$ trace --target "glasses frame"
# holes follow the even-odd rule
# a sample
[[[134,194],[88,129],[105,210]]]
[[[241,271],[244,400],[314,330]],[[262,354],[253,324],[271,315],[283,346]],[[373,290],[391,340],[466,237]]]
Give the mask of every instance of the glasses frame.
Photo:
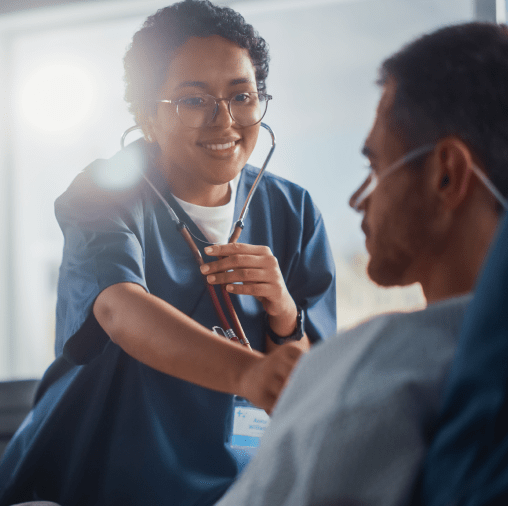
[[[227,101],[228,105],[227,109],[230,116],[233,121],[242,127],[248,127],[253,126],[261,122],[266,114],[269,101],[273,99],[273,96],[263,92],[242,92],[233,94],[230,98],[220,98],[204,93],[192,95],[188,95],[175,100],[169,99],[157,99],[156,103],[167,103],[176,106],[176,110],[178,117],[184,126],[188,128],[202,128],[208,126],[214,121],[217,115],[219,104],[222,101]],[[192,96],[196,96],[209,97],[213,99],[215,103],[213,114],[210,120],[204,124],[196,127],[185,124],[180,115],[179,108],[180,102]],[[262,101],[266,103],[264,111],[259,120],[254,123],[248,125],[244,125],[238,122],[233,115],[231,109],[231,102],[236,96],[241,94],[256,95],[260,98],[260,103]]]
[[[365,187],[358,196],[354,198],[352,206],[354,210],[359,211],[362,204],[372,193],[380,182],[385,178],[397,170],[403,167],[409,162],[423,155],[431,152],[435,148],[435,144],[428,144],[415,149],[403,156],[392,164],[383,172],[381,176],[377,176],[370,166],[370,172],[362,186],[367,183]],[[507,211],[508,209],[508,201],[501,193],[488,177],[474,162],[471,167],[472,172],[474,173],[486,188]]]

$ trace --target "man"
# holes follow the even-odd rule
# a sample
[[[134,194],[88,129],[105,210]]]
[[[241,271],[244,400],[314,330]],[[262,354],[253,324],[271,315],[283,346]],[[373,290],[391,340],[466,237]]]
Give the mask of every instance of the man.
[[[222,506],[255,505],[319,506],[332,505],[398,505],[410,502],[416,477],[433,432],[443,388],[471,291],[498,224],[508,190],[508,35],[505,27],[475,23],[445,28],[415,41],[382,63],[380,84],[384,87],[375,122],[363,149],[371,164],[371,173],[349,203],[364,215],[362,224],[369,256],[368,275],[383,287],[420,282],[429,306],[423,312],[381,315],[312,349],[299,363],[274,412],[258,453],[234,486],[218,504]]]

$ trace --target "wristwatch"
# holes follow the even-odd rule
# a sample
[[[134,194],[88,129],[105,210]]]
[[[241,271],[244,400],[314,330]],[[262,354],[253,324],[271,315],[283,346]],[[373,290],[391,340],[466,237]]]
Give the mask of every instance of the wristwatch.
[[[287,336],[282,337],[275,333],[271,328],[269,322],[269,317],[267,313],[265,313],[265,331],[273,342],[278,345],[293,341],[299,341],[303,337],[304,333],[304,313],[303,309],[299,306],[297,306],[297,310],[296,327],[293,333]]]

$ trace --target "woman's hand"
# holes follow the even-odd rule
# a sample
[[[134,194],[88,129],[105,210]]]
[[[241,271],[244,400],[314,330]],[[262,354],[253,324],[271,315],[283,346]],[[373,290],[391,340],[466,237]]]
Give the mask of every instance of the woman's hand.
[[[296,343],[289,343],[277,347],[273,352],[263,356],[263,358],[255,361],[247,368],[242,373],[239,386],[239,395],[246,398],[255,405],[263,409],[270,415],[279,397],[286,385],[289,377],[301,356],[304,352],[299,347]]]
[[[133,283],[119,283],[108,287],[100,293],[94,304],[93,312],[98,322],[114,343],[135,359],[161,372],[201,386],[222,392],[240,395],[268,411],[272,409],[302,352],[295,343],[279,346],[273,353],[265,354],[245,347],[218,336],[166,302],[147,292],[140,285]]]
[[[296,305],[288,291],[286,286],[276,258],[272,253],[269,247],[238,243],[222,245],[216,245],[205,248],[205,253],[210,256],[222,257],[219,260],[207,263],[201,267],[201,272],[207,276],[208,284],[225,284],[229,293],[252,295],[262,303],[264,310],[268,313],[272,330],[281,336],[290,335],[295,329],[297,313]]]

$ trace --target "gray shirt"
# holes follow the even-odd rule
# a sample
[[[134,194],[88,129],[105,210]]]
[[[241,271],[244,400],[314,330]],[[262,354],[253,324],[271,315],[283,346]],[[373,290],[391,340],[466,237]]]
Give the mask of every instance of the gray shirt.
[[[422,311],[381,315],[316,346],[301,359],[276,407],[257,454],[218,505],[227,506],[330,506],[346,500],[348,504],[383,505],[402,505],[410,500],[412,488],[434,427],[439,408],[443,386],[454,352],[465,310],[472,297],[465,296],[430,305]]]

